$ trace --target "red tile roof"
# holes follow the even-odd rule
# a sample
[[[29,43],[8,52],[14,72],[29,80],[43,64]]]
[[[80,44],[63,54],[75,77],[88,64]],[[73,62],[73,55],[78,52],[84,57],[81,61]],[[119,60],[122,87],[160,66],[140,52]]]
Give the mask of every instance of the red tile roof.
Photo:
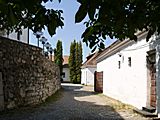
[[[65,55],[63,57],[64,62],[63,60],[63,65],[70,63],[69,62],[69,56]],[[54,56],[52,56],[52,61],[54,61]]]
[[[70,63],[69,62],[69,56],[65,55],[63,57],[64,62],[63,60],[63,65],[66,64]]]
[[[92,67],[90,66],[94,67],[98,64],[97,63],[96,59],[100,53],[101,52],[95,52],[95,53],[90,55],[86,57],[88,59],[83,63],[82,68],[84,68],[88,66]]]

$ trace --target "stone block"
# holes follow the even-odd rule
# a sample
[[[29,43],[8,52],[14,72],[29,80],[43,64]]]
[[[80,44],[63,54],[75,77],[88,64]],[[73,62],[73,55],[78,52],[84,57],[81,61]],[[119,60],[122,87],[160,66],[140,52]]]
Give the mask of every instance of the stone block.
[[[0,111],[4,110],[4,97],[2,96],[0,96]]]
[[[0,71],[0,95],[3,95],[3,82],[2,77],[2,73]]]
[[[8,103],[7,107],[8,109],[13,108],[15,107],[15,103],[16,102],[12,101]]]

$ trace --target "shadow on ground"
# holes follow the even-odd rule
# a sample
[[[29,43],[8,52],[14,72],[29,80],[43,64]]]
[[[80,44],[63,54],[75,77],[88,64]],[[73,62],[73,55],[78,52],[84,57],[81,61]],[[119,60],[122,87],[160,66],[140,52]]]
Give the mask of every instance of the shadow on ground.
[[[115,111],[113,107],[104,104],[99,101],[97,96],[96,93],[89,91],[85,91],[83,90],[83,86],[70,84],[67,84],[62,86],[62,89],[60,97],[55,101],[51,101],[49,102],[45,105],[40,105],[36,107],[25,108],[21,108],[18,110],[14,110],[11,112],[3,114],[0,115],[0,120],[123,120],[123,118]]]

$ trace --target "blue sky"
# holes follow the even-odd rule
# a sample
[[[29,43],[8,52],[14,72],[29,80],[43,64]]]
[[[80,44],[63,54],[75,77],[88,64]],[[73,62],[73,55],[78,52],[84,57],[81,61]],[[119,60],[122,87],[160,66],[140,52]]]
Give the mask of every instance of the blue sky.
[[[61,40],[63,45],[63,54],[65,55],[69,55],[70,47],[70,45],[73,40],[80,41],[81,39],[81,35],[84,31],[85,29],[85,25],[83,25],[83,22],[88,19],[87,18],[82,22],[78,24],[75,24],[75,16],[76,12],[78,9],[80,4],[75,0],[62,0],[61,3],[58,3],[58,0],[52,0],[55,2],[49,2],[45,4],[44,5],[48,8],[60,9],[63,10],[63,15],[62,15],[64,18],[64,25],[63,29],[59,28],[56,32],[56,35],[55,35],[51,37],[50,36],[47,31],[43,31],[44,33],[44,35],[43,36],[47,38],[49,43],[51,44],[54,49],[58,40]],[[83,60],[85,60],[86,56],[89,55],[89,54],[91,50],[87,47],[85,43],[83,43]],[[37,45],[37,40],[36,38],[30,30],[30,43],[34,45]],[[108,38],[105,42],[106,46],[107,46],[113,42],[115,40],[112,40]]]

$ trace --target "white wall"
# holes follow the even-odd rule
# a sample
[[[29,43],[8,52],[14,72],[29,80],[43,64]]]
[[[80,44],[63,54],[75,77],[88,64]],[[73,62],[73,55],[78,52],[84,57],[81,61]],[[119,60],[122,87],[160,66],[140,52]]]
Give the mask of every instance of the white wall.
[[[19,41],[26,43],[28,43],[28,38],[29,40],[28,36],[29,32],[28,34],[28,29],[23,29],[22,31],[22,35],[20,35],[20,40]],[[17,33],[13,32],[9,34],[8,38],[15,40],[17,40]],[[7,37],[7,35],[4,35],[4,37]]]
[[[69,76],[70,76],[69,72],[69,68],[63,68],[63,72],[65,73],[65,77],[63,77],[63,81],[65,82],[65,81],[69,82],[70,80]]]
[[[96,70],[96,68],[84,68],[80,70],[82,71],[82,72],[81,83],[82,84],[86,85],[90,85],[94,86],[94,73]]]
[[[140,109],[145,106],[146,106],[147,100],[147,78],[146,59],[147,51],[149,50],[149,46],[147,44],[145,39],[143,38],[144,40],[137,42],[137,44],[132,44],[134,45],[129,46],[113,55],[100,62],[98,62],[97,66],[97,70],[98,72],[103,71],[103,93],[108,96],[121,101],[125,103],[130,104]],[[129,66],[128,65],[128,57],[131,57],[131,67]],[[121,61],[121,67],[119,70],[118,67],[118,61]],[[119,52],[123,56],[119,57]]]

